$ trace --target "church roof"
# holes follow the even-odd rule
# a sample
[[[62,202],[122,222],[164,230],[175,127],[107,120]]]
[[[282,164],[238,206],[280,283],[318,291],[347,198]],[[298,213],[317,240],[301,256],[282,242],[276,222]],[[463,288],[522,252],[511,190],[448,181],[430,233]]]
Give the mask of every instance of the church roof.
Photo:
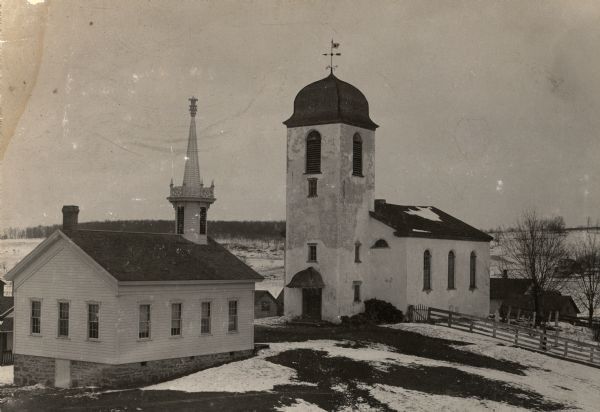
[[[389,204],[382,200],[376,200],[375,205],[375,210],[370,212],[371,217],[395,229],[395,235],[399,237],[421,237],[443,239],[482,241],[488,242],[494,239],[487,234],[448,214],[432,206],[408,206]]]
[[[142,233],[87,230],[76,230],[64,233],[81,249],[115,278],[119,281],[187,281],[201,280],[228,281],[259,281],[264,278],[210,237],[206,245],[197,244],[187,240],[180,235],[170,234]]]
[[[321,275],[314,267],[309,267],[301,271],[297,272],[287,286],[289,288],[324,288],[324,283]]]
[[[371,130],[375,130],[379,126],[370,119],[368,101],[362,92],[352,85],[339,79],[332,72],[329,76],[306,86],[298,93],[294,101],[294,114],[283,123],[288,127],[294,127],[338,123],[345,123]]]

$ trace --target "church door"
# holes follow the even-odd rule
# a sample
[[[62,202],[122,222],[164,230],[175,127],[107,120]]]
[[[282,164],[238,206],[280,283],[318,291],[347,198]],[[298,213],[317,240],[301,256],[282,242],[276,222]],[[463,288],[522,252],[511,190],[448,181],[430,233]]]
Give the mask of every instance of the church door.
[[[318,288],[302,288],[302,317],[306,319],[313,320],[321,320],[321,315],[322,289]]]

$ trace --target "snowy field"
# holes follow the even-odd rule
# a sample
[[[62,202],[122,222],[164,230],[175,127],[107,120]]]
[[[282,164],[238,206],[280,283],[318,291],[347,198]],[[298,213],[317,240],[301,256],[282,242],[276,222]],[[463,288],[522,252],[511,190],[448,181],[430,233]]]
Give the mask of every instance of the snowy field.
[[[301,342],[288,342],[270,343],[270,348],[263,350],[254,358],[229,364],[192,374],[181,378],[144,388],[146,390],[171,390],[189,392],[202,392],[225,391],[238,393],[273,390],[276,385],[314,386],[316,384],[300,380],[295,369],[270,362],[266,359],[288,351],[301,349],[325,352],[330,358],[346,358],[356,361],[368,362],[376,368],[385,370],[395,365],[400,365],[415,368],[422,366],[431,367],[448,367],[540,394],[547,400],[566,405],[568,410],[595,411],[600,403],[600,370],[568,362],[516,348],[498,345],[498,341],[493,339],[439,326],[416,324],[397,324],[388,327],[416,332],[422,335],[472,343],[468,346],[455,346],[459,349],[514,362],[527,367],[524,376],[492,369],[469,366],[460,363],[437,360],[399,353],[383,344],[373,344],[355,349],[351,343],[332,340],[312,340]],[[504,403],[475,397],[465,398],[427,393],[385,384],[369,384],[358,381],[356,387],[368,391],[371,396],[394,410],[427,411],[455,411],[478,410],[509,411],[527,410]],[[280,408],[279,410],[324,410],[299,397],[294,405]],[[334,388],[342,393],[350,389],[341,384]],[[367,404],[354,406],[360,409],[371,410]]]

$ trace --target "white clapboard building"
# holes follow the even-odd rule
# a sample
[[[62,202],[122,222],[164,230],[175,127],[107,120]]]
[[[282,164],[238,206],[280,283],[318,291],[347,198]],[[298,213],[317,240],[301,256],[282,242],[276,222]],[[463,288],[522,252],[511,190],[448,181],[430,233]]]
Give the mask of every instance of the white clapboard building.
[[[190,99],[191,121],[183,182],[182,186],[171,186],[168,200],[174,205],[176,234],[139,233],[84,230],[78,227],[79,207],[63,206],[63,227],[52,234],[10,271],[5,277],[14,284],[14,380],[17,385],[44,384],[65,387],[77,385],[118,386],[156,381],[250,355],[254,348],[253,320],[255,283],[263,278],[208,236],[207,209],[214,201],[214,185],[204,187],[200,177],[195,123],[196,99]]]

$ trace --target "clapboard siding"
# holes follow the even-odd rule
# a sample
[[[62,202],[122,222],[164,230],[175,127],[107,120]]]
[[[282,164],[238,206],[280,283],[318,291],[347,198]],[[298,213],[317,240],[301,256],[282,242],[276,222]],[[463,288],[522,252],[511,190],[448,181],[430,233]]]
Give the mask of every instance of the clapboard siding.
[[[254,305],[254,283],[243,284],[198,285],[132,286],[119,286],[119,303],[120,311],[118,331],[119,363],[124,363],[219,353],[252,349],[254,340],[253,331]],[[139,304],[151,303],[151,340],[138,340]],[[171,305],[174,301],[182,303],[182,337],[170,337],[171,320]],[[200,335],[201,301],[211,301],[211,318],[212,328],[210,335]],[[238,333],[228,333],[228,303],[230,299],[238,299]]]
[[[48,357],[106,363],[115,363],[116,345],[117,300],[115,291],[106,280],[104,276],[96,271],[75,249],[64,240],[60,240],[53,245],[28,268],[15,279],[15,320],[14,324],[15,344],[15,353]],[[100,303],[100,335],[98,341],[87,341],[87,301],[95,301]],[[58,338],[58,300],[70,301],[69,338]],[[41,316],[41,336],[30,336],[30,301],[33,297],[42,299]],[[44,262],[40,267],[37,262]]]

